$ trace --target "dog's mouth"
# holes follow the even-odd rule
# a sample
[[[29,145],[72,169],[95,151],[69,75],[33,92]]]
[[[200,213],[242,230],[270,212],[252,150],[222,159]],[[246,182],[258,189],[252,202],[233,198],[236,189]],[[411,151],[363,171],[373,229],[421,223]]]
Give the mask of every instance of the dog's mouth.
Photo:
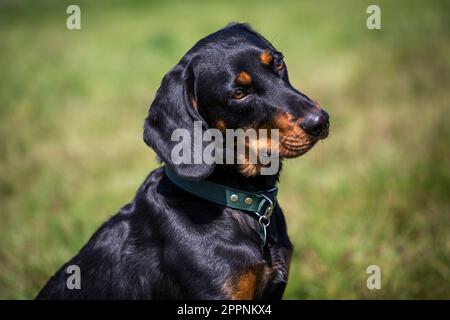
[[[327,137],[328,133],[328,127],[322,128],[321,132],[315,132],[312,127],[311,123],[307,122],[303,119],[296,118],[288,113],[281,113],[275,117],[274,127],[279,130],[279,143],[278,147],[280,158],[295,158],[300,156],[311,150],[318,141]],[[308,124],[308,126],[302,125],[302,123]],[[300,119],[302,122],[298,123]]]
[[[312,149],[319,139],[314,137],[306,136],[281,136],[280,138],[279,153],[282,158],[295,158],[300,156]]]

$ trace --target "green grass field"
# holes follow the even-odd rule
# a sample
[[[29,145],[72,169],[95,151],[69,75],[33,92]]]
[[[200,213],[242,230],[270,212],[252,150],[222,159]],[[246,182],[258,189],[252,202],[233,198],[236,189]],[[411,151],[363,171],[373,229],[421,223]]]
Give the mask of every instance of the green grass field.
[[[295,247],[286,299],[357,299],[450,298],[450,121],[450,5],[444,1],[376,1],[382,11],[382,30],[366,29],[366,9],[371,1],[183,1],[159,3],[155,1],[76,1],[81,7],[82,30],[69,31],[65,27],[67,1],[5,1],[0,3],[0,299],[32,299],[50,275],[64,262],[77,252],[99,225],[130,200],[148,172],[156,167],[155,155],[142,141],[143,121],[162,77],[196,41],[232,21],[249,22],[285,54],[292,84],[320,102],[331,113],[331,135],[305,156],[285,163],[281,179],[279,200],[285,212],[290,235]],[[382,290],[368,290],[366,268],[372,264],[381,266]]]

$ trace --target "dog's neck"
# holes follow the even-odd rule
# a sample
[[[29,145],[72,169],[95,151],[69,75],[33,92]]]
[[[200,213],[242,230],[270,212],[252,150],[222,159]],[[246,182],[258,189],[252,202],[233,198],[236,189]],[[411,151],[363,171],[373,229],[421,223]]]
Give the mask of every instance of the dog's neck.
[[[258,191],[271,189],[277,185],[278,180],[281,169],[281,164],[280,169],[276,174],[272,175],[259,175],[247,177],[242,174],[235,165],[216,165],[214,172],[208,178],[209,181],[224,185],[235,188],[250,191]]]

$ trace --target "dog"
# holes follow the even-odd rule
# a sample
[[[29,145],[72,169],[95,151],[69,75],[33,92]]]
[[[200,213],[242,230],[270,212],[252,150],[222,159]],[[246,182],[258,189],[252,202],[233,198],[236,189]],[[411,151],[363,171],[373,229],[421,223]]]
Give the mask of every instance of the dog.
[[[189,50],[175,67],[164,76],[144,124],[144,141],[153,148],[164,165],[150,173],[138,190],[133,200],[96,231],[84,247],[52,276],[39,293],[36,299],[240,299],[277,300],[282,298],[287,282],[292,248],[282,211],[273,194],[257,193],[261,190],[273,191],[278,181],[280,168],[274,175],[260,175],[260,166],[251,163],[235,164],[174,164],[171,155],[175,142],[171,140],[171,133],[179,127],[193,133],[193,121],[201,121],[202,129],[215,128],[224,133],[227,129],[248,128],[270,128],[279,130],[279,154],[281,159],[298,157],[312,148],[318,141],[327,137],[329,130],[329,115],[314,101],[291,86],[282,53],[247,24],[234,23],[202,39]],[[251,196],[239,205],[248,205],[254,196],[266,205],[264,212],[252,212],[238,206],[239,194],[234,194],[224,203],[209,200],[193,191],[197,187],[207,193],[215,188]],[[80,271],[80,288],[68,288],[69,266],[77,266]]]

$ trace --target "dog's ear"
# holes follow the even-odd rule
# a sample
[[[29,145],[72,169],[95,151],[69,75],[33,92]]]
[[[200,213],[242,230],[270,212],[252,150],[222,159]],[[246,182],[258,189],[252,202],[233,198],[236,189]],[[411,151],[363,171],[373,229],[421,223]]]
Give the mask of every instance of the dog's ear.
[[[180,176],[192,180],[200,180],[209,176],[214,169],[214,164],[194,164],[194,160],[189,164],[182,163],[177,165],[172,161],[171,154],[174,146],[180,142],[171,140],[172,133],[177,129],[183,129],[190,134],[191,146],[191,153],[200,151],[194,149],[194,134],[202,136],[204,130],[208,128],[197,109],[194,91],[194,74],[190,62],[182,60],[179,64],[166,74],[162,81],[161,85],[151,106],[147,117],[144,124],[144,140],[146,144],[153,148],[160,158],[174,171]],[[201,121],[202,127],[194,126],[194,121]],[[202,146],[201,151],[204,151],[205,143],[202,138],[201,141]],[[192,153],[190,159],[195,159]]]

